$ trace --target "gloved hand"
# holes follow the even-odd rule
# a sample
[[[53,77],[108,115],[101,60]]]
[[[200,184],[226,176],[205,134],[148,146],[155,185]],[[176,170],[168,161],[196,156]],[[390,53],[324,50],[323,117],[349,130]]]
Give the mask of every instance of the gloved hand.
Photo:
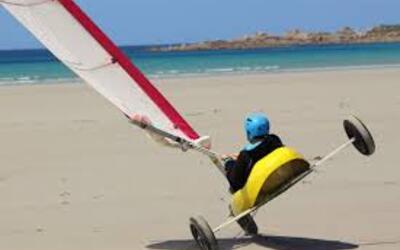
[[[238,156],[237,154],[225,154],[227,155],[222,155],[221,158],[224,163],[231,160],[236,160]]]
[[[231,157],[227,156],[229,157],[224,157],[223,160],[224,165],[225,169],[225,172],[228,173],[231,169],[235,167],[236,161],[236,160]]]

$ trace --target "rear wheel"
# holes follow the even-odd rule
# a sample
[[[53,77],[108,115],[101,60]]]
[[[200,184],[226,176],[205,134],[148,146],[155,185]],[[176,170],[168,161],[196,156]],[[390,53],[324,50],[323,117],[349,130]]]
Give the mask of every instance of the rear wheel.
[[[375,143],[373,137],[368,129],[364,123],[358,118],[354,116],[350,116],[348,119],[344,120],[343,125],[346,133],[349,139],[355,138],[353,139],[355,139],[353,143],[354,146],[360,153],[368,156],[373,154],[375,151]]]
[[[258,234],[258,228],[256,223],[251,215],[246,215],[246,216],[242,218],[237,221],[241,228],[245,231],[247,235],[251,235],[253,236]]]
[[[194,239],[201,250],[218,250],[218,244],[214,234],[211,228],[207,222],[203,217],[200,216],[195,218],[190,218],[190,229]]]

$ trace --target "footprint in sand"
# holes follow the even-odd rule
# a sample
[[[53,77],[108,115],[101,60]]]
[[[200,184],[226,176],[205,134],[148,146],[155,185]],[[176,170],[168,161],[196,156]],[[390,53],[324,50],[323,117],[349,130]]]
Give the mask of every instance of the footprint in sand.
[[[63,201],[61,201],[61,205],[66,206],[70,204],[70,202],[65,200]]]
[[[392,186],[397,186],[399,183],[395,181],[386,181],[382,184]]]
[[[65,191],[63,192],[59,195],[62,199],[60,203],[60,204],[65,206],[70,204],[70,201],[67,199],[72,195],[69,192]]]
[[[98,200],[104,198],[104,195],[100,194],[101,195],[96,195],[92,197],[94,201],[95,200]]]
[[[350,107],[349,100],[342,100],[341,102],[340,100],[339,107],[339,108],[343,110],[344,109],[349,109]]]
[[[215,108],[214,110],[213,108],[213,113],[216,114],[221,113],[221,109]]]
[[[69,197],[71,194],[69,192],[65,191],[63,192],[58,196],[63,197]]]
[[[205,112],[194,112],[190,113],[188,113],[185,115],[189,117],[192,116],[201,116],[205,114]]]
[[[185,116],[202,116],[207,114],[208,113],[217,114],[221,113],[221,109],[215,108],[209,111],[200,111],[196,112],[186,113]]]

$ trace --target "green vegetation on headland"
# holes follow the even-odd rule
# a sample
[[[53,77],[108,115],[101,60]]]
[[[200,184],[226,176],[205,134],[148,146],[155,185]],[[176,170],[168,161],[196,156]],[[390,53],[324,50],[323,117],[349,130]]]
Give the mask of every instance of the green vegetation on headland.
[[[293,30],[281,36],[276,36],[263,32],[259,32],[255,34],[242,37],[237,39],[208,41],[198,43],[173,45],[166,47],[155,47],[151,49],[154,51],[185,51],[208,50],[241,49],[263,48],[284,46],[297,45],[340,44],[371,43],[386,42],[400,42],[400,25],[380,25],[364,32],[356,31],[349,27],[345,27],[336,32],[304,32],[300,30]]]

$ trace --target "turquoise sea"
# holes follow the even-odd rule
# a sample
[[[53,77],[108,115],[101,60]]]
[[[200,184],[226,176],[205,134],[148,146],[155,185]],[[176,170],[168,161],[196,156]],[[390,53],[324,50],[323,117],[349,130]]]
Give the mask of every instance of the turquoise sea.
[[[291,46],[287,47],[244,50],[209,51],[183,52],[150,52],[149,47],[141,46],[123,47],[123,49],[140,69],[150,77],[156,78],[175,77],[210,74],[234,74],[302,71],[383,67],[400,67],[400,43],[376,43],[376,44]],[[0,85],[40,84],[45,83],[55,83],[76,81],[77,77],[57,60],[46,50],[9,50],[0,52]]]

